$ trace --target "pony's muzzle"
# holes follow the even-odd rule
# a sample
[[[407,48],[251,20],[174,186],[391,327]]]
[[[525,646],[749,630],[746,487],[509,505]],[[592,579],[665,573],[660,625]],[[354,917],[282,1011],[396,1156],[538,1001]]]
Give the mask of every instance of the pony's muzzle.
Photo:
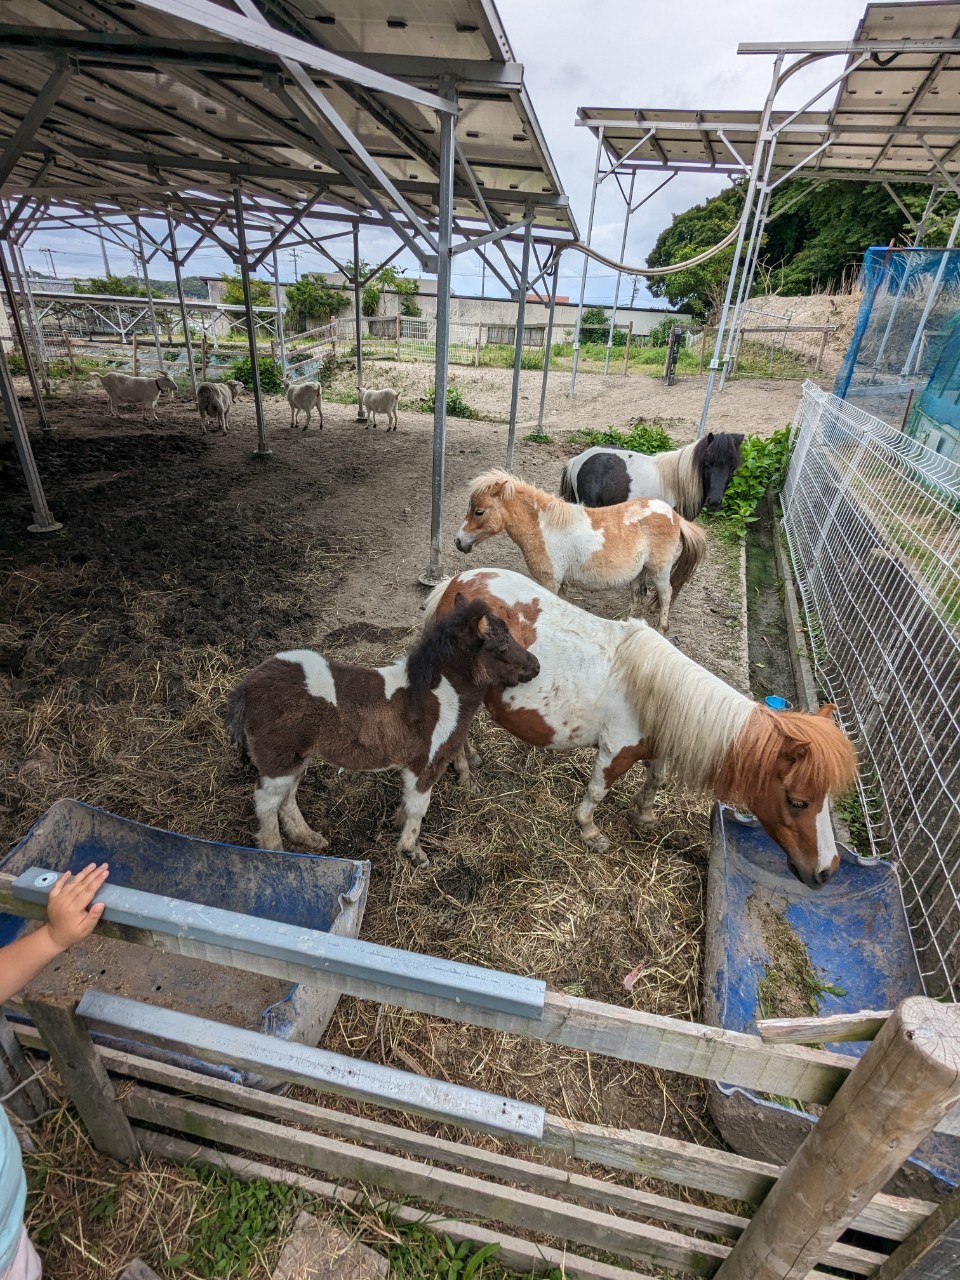
[[[823,888],[833,877],[839,864],[828,868],[811,873],[798,868],[792,861],[788,859],[788,866],[793,875],[807,887],[814,890]]]
[[[464,553],[470,553],[473,548],[473,540],[468,538],[461,534],[458,534],[455,539],[455,544],[458,550]]]
[[[540,673],[540,663],[534,654],[528,654],[528,660],[523,671],[519,676],[519,683],[526,683],[535,679]]]

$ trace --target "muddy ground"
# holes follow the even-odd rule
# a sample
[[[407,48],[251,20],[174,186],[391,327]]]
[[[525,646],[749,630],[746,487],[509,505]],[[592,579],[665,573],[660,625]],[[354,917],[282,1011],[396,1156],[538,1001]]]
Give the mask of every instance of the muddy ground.
[[[408,646],[426,593],[416,580],[428,560],[432,419],[403,412],[396,434],[359,428],[349,405],[327,404],[324,431],[289,432],[287,403],[275,397],[267,409],[272,457],[255,460],[253,413],[249,399],[235,406],[230,435],[202,435],[187,397],[161,403],[159,424],[108,418],[101,396],[56,400],[50,413],[57,431],[33,437],[38,462],[61,533],[40,537],[28,535],[26,494],[15,466],[2,473],[3,589],[0,604],[0,844],[9,847],[56,798],[69,795],[162,827],[245,845],[253,835],[252,777],[226,745],[220,716],[223,694],[246,669],[278,649],[315,646],[348,660],[386,661]],[[631,776],[597,814],[613,846],[602,858],[584,854],[572,812],[590,770],[590,752],[564,757],[533,751],[485,725],[478,732],[481,795],[465,797],[450,778],[438,786],[423,832],[432,867],[419,873],[398,861],[389,819],[397,793],[391,778],[312,768],[299,794],[307,820],[331,837],[331,854],[372,859],[373,877],[363,936],[394,945],[531,974],[570,992],[687,1018],[698,1017],[702,896],[708,851],[708,801],[672,789],[664,796],[661,824],[642,833],[633,826],[629,799],[640,778]],[[329,1046],[538,1102],[582,1121],[641,1127],[715,1143],[700,1082],[438,1024],[344,999],[326,1041]],[[551,444],[523,443],[539,394],[539,374],[525,374],[515,470],[552,491],[565,455],[578,451],[571,430],[662,416],[678,441],[693,438],[704,381],[694,377],[668,389],[655,379],[583,377],[575,405],[565,402],[566,375],[552,377],[547,413]],[[710,561],[676,601],[670,632],[687,653],[741,689],[748,681],[740,558],[737,548],[711,537]],[[450,421],[444,529],[445,569],[489,564],[524,569],[513,544],[499,539],[468,559],[451,546],[472,475],[504,460],[504,423]],[[788,422],[799,397],[798,385],[734,383],[716,403],[714,427],[768,432]],[[464,397],[492,414],[509,383],[507,370],[456,370]],[[622,617],[628,595],[614,592],[573,598],[597,612]],[[640,962],[644,968],[629,994],[622,980]]]

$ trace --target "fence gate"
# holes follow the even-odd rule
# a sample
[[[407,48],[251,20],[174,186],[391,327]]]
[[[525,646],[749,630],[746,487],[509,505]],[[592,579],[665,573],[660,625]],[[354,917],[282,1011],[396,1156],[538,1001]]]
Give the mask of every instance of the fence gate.
[[[849,403],[806,382],[796,422],[797,438],[783,496],[784,526],[805,611],[812,655],[822,685],[860,748],[861,796],[872,851],[895,860],[922,977],[929,995],[960,998],[960,500],[960,467]]]

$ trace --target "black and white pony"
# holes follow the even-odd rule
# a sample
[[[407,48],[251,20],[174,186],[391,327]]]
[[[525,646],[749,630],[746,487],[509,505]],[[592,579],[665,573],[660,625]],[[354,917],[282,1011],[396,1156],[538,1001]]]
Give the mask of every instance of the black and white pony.
[[[738,433],[709,433],[701,439],[679,449],[652,455],[606,446],[592,446],[568,461],[561,474],[560,493],[564,499],[591,507],[611,506],[639,497],[660,499],[670,503],[686,520],[693,520],[704,507],[710,512],[718,511],[733,474],[741,464],[741,447],[744,437]]]

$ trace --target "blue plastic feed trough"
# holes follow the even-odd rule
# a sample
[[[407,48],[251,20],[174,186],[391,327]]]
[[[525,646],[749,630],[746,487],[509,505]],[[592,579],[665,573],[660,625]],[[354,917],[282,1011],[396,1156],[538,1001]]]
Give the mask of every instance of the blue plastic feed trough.
[[[31,866],[77,871],[92,861],[110,863],[110,880],[114,884],[348,937],[358,937],[369,884],[370,863],[298,853],[264,851],[192,838],[134,822],[72,800],[58,801],[0,863],[0,870],[15,876]],[[94,934],[48,967],[29,989],[38,996],[74,994],[78,997],[91,988],[316,1046],[334,1011],[337,995],[321,985],[298,984]],[[147,1046],[100,1036],[103,1042],[152,1058],[179,1063],[249,1085],[263,1085],[260,1077]],[[0,945],[10,941],[29,926],[21,917],[0,914]]]
[[[705,1015],[709,1023],[734,1031],[755,1032],[761,998],[772,973],[789,971],[789,954],[798,954],[796,942],[803,944],[817,983],[817,1009],[802,1006],[812,993],[800,990],[796,1017],[888,1009],[922,990],[894,867],[879,859],[863,859],[842,848],[838,874],[823,889],[809,890],[790,874],[784,853],[753,819],[745,819],[721,804],[714,809],[706,920]],[[782,1163],[788,1160],[815,1120],[815,1116],[750,1090],[721,1084],[711,1091],[712,1111],[724,1140],[737,1152]],[[931,1177],[942,1187],[960,1184],[960,1142],[950,1136],[934,1136],[924,1142],[898,1177],[900,1193],[931,1191]],[[867,1048],[866,1041],[825,1045],[831,1051],[859,1057]]]

